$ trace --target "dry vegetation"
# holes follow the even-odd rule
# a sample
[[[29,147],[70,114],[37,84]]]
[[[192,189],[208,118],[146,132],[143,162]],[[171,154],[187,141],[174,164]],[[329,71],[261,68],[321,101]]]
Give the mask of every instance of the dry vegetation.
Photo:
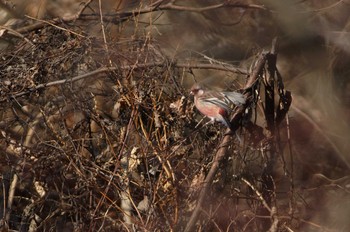
[[[2,48],[0,66],[0,158],[1,182],[0,199],[1,231],[272,231],[348,231],[350,227],[349,131],[349,62],[349,19],[346,13],[350,6],[346,1],[332,2],[322,6],[310,1],[294,2],[287,6],[276,1],[248,1],[244,4],[228,1],[140,1],[125,2],[121,1],[87,1],[83,5],[75,1],[64,1],[67,5],[56,6],[56,1],[36,1],[13,8],[18,1],[1,1],[2,12],[8,15],[1,28]],[[218,124],[195,128],[201,118],[189,95],[189,87],[195,80],[203,80],[230,90],[238,89],[246,95],[247,104],[234,110],[231,121],[240,139]],[[290,20],[295,12],[302,14],[310,21]],[[11,19],[28,14],[13,25]],[[341,33],[334,36],[334,27]]]

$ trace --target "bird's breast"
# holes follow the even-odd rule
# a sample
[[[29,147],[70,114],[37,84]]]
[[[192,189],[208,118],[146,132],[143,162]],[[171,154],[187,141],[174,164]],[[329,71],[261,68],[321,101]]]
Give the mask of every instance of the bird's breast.
[[[200,99],[195,99],[195,105],[198,110],[203,114],[209,117],[217,117],[218,114],[223,115],[227,114],[226,113],[226,110],[212,103],[208,102],[201,101]]]

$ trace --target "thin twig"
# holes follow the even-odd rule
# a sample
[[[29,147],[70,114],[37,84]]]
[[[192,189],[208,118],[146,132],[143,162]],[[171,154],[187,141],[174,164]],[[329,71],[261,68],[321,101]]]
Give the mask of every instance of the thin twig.
[[[106,53],[108,57],[109,64],[112,65],[112,61],[111,61],[109,53],[109,49],[106,36],[104,23],[103,18],[102,6],[102,2],[101,0],[97,1],[99,2],[100,21],[101,26],[102,36],[104,42],[104,46],[106,51]]]
[[[0,28],[4,30],[7,30],[10,34],[14,35],[23,39],[33,47],[35,46],[31,41],[20,33],[13,29],[5,26],[1,26],[0,24]]]
[[[69,29],[64,28],[59,26],[55,24],[55,20],[54,22],[51,20],[49,21],[35,18],[28,15],[26,15],[27,18],[38,21],[42,23],[48,24],[61,30],[66,31],[77,36],[85,38],[85,36],[75,32]]]
[[[83,5],[80,9],[75,15],[75,20],[79,18],[80,18],[80,17],[82,13],[88,6],[93,0],[89,0],[89,1],[83,4]]]
[[[163,5],[160,5],[153,10],[159,9],[162,10],[168,10],[187,11],[201,13],[205,11],[208,11],[222,8],[226,7],[231,8],[241,8],[252,9],[267,10],[266,6],[254,4],[244,4],[233,2],[232,3],[229,1],[225,1],[225,2],[217,4],[204,7],[192,7],[186,6],[176,5],[171,2]]]
[[[10,219],[12,206],[15,194],[16,186],[17,188],[18,179],[18,175],[15,173],[14,172],[11,184],[9,189],[8,196],[7,206],[6,217],[5,215],[6,222],[9,222]]]
[[[272,211],[271,207],[267,204],[266,200],[265,200],[260,192],[248,181],[244,178],[241,178],[242,181],[246,184],[253,190],[260,200],[265,208],[271,213]]]
[[[67,16],[61,19],[62,18],[57,18],[49,20],[42,20],[34,19],[39,22],[37,22],[30,25],[19,28],[17,30],[18,33],[25,33],[42,28],[47,24],[52,25],[61,24],[64,20],[64,22],[68,22],[75,21],[81,17],[83,12],[93,0],[89,0],[88,2],[84,3],[80,10],[74,15]],[[60,29],[62,28],[60,27],[59,27]]]

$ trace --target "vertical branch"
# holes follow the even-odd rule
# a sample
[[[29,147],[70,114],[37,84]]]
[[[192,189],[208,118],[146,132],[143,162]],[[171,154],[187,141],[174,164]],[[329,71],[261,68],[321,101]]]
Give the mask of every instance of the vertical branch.
[[[273,171],[277,152],[276,147],[276,133],[275,110],[275,87],[276,77],[277,44],[277,39],[275,38],[272,45],[271,51],[267,57],[267,73],[264,78],[265,90],[265,117],[267,129],[269,133],[270,138],[269,143],[269,149],[266,154],[267,154],[267,158],[266,165],[261,176],[262,180],[262,194],[268,205],[275,205],[275,193],[275,187],[273,179]],[[269,230],[270,226],[270,222],[265,221],[262,225],[265,231]],[[261,208],[262,214],[271,215],[265,208]]]
[[[108,56],[108,61],[110,65],[111,66],[112,66],[112,62],[110,58],[109,48],[107,42],[104,23],[103,17],[102,6],[102,2],[103,1],[99,0],[99,4],[100,18],[101,27],[102,35],[104,42],[106,52]]]
[[[275,95],[274,91],[275,91],[274,87],[275,79],[275,72],[276,56],[273,54],[269,54],[267,58],[267,60],[268,68],[267,66],[268,72],[266,76],[264,81],[265,83],[265,116],[267,124],[267,128],[268,130],[271,134],[269,135],[273,136],[274,134],[275,123],[274,116],[275,102],[274,104]]]
[[[277,38],[275,38],[272,45],[271,52],[268,54],[267,59],[267,68],[268,72],[264,80],[265,86],[265,115],[267,124],[267,128],[271,134],[272,137],[274,135],[275,123],[275,76],[276,72],[277,50]]]

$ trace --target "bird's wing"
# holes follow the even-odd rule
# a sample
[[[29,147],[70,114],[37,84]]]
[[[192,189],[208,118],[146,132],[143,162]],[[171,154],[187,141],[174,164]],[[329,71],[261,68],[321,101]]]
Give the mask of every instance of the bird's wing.
[[[216,105],[226,110],[226,111],[230,111],[230,101],[227,100],[221,93],[213,91],[206,91],[202,96],[201,94],[200,98],[202,101]]]
[[[215,97],[211,97],[213,98],[209,98],[201,99],[202,101],[213,104],[222,108],[226,110],[226,111],[230,111],[231,110],[229,106],[226,101],[219,99]]]
[[[246,100],[243,94],[236,92],[223,92],[224,97],[234,104],[237,105],[241,105],[245,104]]]

